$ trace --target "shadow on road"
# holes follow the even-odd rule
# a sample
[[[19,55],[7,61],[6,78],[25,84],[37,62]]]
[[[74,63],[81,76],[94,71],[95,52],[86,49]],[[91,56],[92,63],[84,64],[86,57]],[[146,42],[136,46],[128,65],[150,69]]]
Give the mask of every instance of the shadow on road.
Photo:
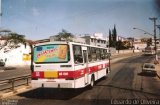
[[[156,96],[160,96],[160,94],[158,93],[144,92],[146,91],[139,90],[128,88],[122,87],[111,85],[95,85],[98,86],[104,86],[114,88],[121,89],[133,92],[137,92],[141,93],[148,94]]]
[[[160,80],[160,75],[157,74],[157,76]]]
[[[28,98],[43,99],[50,99],[63,100],[67,100],[72,98],[80,94],[86,90],[87,90],[87,88],[79,89],[63,89],[47,88],[39,88],[29,91],[19,94],[17,95],[19,96]]]
[[[151,72],[141,72],[137,74],[140,76],[152,77],[156,77],[157,75],[157,73],[153,71],[149,71]]]

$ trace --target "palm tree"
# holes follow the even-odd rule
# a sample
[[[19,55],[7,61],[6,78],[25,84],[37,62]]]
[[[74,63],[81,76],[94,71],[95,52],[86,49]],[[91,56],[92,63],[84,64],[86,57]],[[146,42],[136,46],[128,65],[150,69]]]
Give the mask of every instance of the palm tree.
[[[72,38],[75,36],[73,34],[66,31],[67,30],[62,29],[62,32],[59,32],[58,35],[55,36],[56,39],[54,40],[58,41],[62,41],[63,40],[68,41],[72,41]]]

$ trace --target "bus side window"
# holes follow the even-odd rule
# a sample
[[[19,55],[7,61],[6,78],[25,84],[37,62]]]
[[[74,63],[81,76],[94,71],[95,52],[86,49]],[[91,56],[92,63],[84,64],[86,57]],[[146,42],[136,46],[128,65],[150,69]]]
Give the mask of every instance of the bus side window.
[[[90,63],[92,60],[91,52],[91,48],[89,46],[87,49],[88,55],[88,59]]]
[[[91,55],[92,53],[91,57],[92,55],[92,60],[95,61],[97,60],[96,49],[97,48],[91,47]]]
[[[102,60],[106,58],[105,57],[103,49],[100,49],[100,53],[101,57]]]
[[[87,54],[86,50],[83,50],[83,53],[84,63],[87,63]]]
[[[74,61],[76,64],[81,63],[83,63],[83,59],[82,54],[81,46],[77,45],[73,45],[73,51],[74,57]]]
[[[104,59],[107,59],[108,57],[107,50],[105,48],[103,51],[104,55]]]
[[[101,60],[100,53],[100,49],[98,48],[96,48],[96,52],[97,60]]]
[[[83,63],[83,59],[82,56],[78,55],[75,55],[74,57],[74,61],[76,64],[81,63]]]

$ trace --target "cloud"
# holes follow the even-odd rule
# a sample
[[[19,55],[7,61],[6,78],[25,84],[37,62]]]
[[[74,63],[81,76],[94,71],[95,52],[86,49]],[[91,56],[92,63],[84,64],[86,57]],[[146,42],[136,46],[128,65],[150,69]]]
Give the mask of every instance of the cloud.
[[[39,16],[40,14],[39,10],[38,9],[34,7],[33,9],[32,7],[32,12],[33,16]]]

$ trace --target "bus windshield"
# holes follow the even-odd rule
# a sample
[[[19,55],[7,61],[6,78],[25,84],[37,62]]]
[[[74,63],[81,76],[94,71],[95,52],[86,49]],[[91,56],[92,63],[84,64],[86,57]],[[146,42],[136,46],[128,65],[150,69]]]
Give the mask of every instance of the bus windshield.
[[[68,62],[69,60],[69,54],[68,45],[64,44],[49,44],[47,45],[43,45],[34,47],[33,61],[36,63],[57,63],[55,62],[59,63]]]

